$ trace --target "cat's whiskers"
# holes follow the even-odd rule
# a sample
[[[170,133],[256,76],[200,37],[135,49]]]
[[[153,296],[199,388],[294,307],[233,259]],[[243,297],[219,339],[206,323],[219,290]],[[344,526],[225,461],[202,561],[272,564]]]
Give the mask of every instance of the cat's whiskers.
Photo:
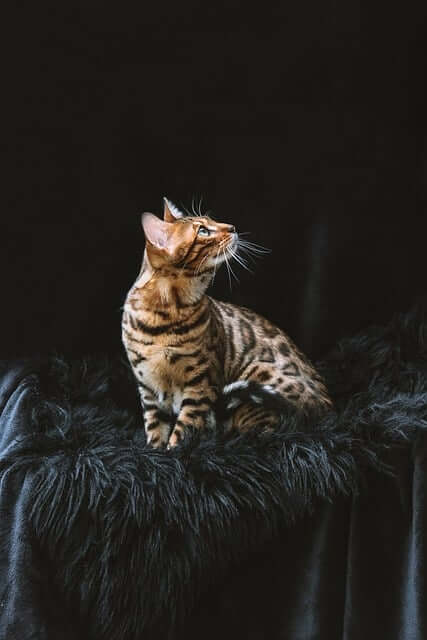
[[[203,197],[201,194],[199,201],[197,209],[198,213],[199,218],[200,217],[202,216],[201,209],[203,198]]]
[[[249,267],[246,261],[242,256],[238,254],[239,247],[238,245],[234,248],[230,249],[231,258],[233,259],[244,268],[251,273],[253,273],[253,272]]]
[[[270,252],[270,250],[256,243],[253,243],[247,240],[242,239],[239,234],[237,237],[237,243],[230,250],[231,257],[240,265],[251,273],[253,273],[252,269],[249,267],[248,260],[254,261],[254,260],[262,255]]]
[[[264,254],[272,252],[271,251],[271,250],[258,244],[245,239],[241,239],[239,233],[238,240],[238,244],[242,249],[246,249],[249,252],[253,251],[252,252],[260,254]]]
[[[260,257],[266,254],[266,252],[262,252],[245,246],[241,244],[238,248],[240,252],[240,253],[244,254],[253,259]]]
[[[239,280],[232,268],[230,263],[228,259],[229,257],[233,258],[233,251],[228,245],[225,249],[226,253],[225,254],[225,258],[228,272],[232,274],[232,275],[239,284]],[[231,279],[230,282],[230,289],[232,288],[231,283]]]
[[[230,289],[230,291],[232,287],[231,283],[231,279],[227,257],[225,252],[225,248],[223,246],[222,251],[222,252],[224,259],[224,261],[226,266],[228,278],[229,279]]]
[[[192,197],[191,208],[194,216],[197,216],[197,212],[195,210],[195,196]]]
[[[232,259],[235,258],[234,251],[232,250],[230,250],[230,255]],[[239,278],[238,280],[237,276],[235,276],[237,281],[239,281]],[[232,269],[231,265],[230,263],[230,268]]]
[[[203,215],[201,211],[201,207],[203,199],[203,195],[202,197],[201,195],[198,203],[196,206],[196,196],[192,196],[191,208],[191,212],[187,209],[185,209],[189,216],[196,217],[203,217]]]
[[[253,272],[249,266],[248,262],[241,256],[236,253],[232,255],[234,256],[233,257],[236,261],[240,265],[251,273],[253,273]]]
[[[229,248],[227,245],[224,249],[224,257],[226,265],[228,276],[230,286],[230,290],[232,290],[232,278],[233,276],[238,283],[239,281],[236,275],[232,269],[231,264],[230,264],[228,259],[229,253]]]
[[[181,205],[181,210],[185,212],[187,217],[192,217],[196,218],[201,217],[207,217],[214,221],[216,220],[212,214],[211,210],[207,210],[204,212],[202,212],[202,208],[203,196],[200,196],[199,201],[196,206],[196,196],[192,197],[191,211],[187,206]]]
[[[253,254],[258,254],[267,253],[268,249],[241,239],[238,235],[237,241],[232,247],[229,236],[221,241],[214,250],[213,263],[213,272],[211,280],[214,280],[218,266],[223,262],[225,263],[230,286],[232,290],[232,281],[233,277],[238,283],[239,280],[231,265],[233,258],[238,264],[251,273],[254,273],[250,268],[246,259],[240,253],[245,253],[249,259],[253,259]],[[212,254],[208,254],[202,258],[195,270],[195,275],[198,276],[209,259],[212,259]],[[198,204],[198,212],[195,208],[195,203],[193,197],[192,207],[194,215],[200,215],[201,199]],[[181,273],[183,272],[185,265],[184,263]]]

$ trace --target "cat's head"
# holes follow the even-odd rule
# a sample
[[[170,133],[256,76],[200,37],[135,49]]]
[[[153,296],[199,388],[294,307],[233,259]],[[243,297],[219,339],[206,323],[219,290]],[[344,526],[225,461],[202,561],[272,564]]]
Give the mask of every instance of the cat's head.
[[[142,224],[145,236],[147,256],[152,267],[157,270],[175,268],[183,269],[195,275],[211,272],[232,254],[237,245],[237,235],[234,226],[217,222],[206,216],[184,215],[175,205],[165,198],[163,220],[150,213],[142,213]]]

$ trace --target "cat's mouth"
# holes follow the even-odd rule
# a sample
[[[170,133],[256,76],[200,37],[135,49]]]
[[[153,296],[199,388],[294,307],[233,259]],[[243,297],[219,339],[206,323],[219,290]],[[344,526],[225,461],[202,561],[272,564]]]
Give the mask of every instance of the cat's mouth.
[[[230,288],[232,278],[238,279],[231,265],[234,261],[239,265],[251,273],[253,273],[249,265],[249,261],[264,254],[269,253],[270,250],[262,246],[242,238],[242,234],[238,234],[234,232],[229,234],[218,243],[209,257],[205,257],[198,269],[199,273],[202,267],[212,269],[214,278],[218,268],[225,263],[230,281]]]
[[[269,253],[269,249],[257,244],[242,238],[241,234],[233,233],[223,241],[223,245],[221,245],[217,255],[218,260],[215,265],[219,265],[225,262],[231,286],[231,281],[233,277],[238,281],[238,279],[232,268],[231,263],[233,261],[251,273],[253,273],[249,266],[248,259],[250,260],[263,254]]]
[[[219,266],[225,262],[236,252],[238,243],[238,238],[237,233],[233,233],[226,238],[221,241],[215,251],[213,257],[214,267]]]

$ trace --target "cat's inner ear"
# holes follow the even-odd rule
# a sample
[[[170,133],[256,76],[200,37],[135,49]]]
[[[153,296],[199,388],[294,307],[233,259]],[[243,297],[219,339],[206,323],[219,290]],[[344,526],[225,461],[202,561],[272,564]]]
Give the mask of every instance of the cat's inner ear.
[[[184,214],[170,201],[165,197],[163,198],[164,204],[164,210],[163,217],[164,221],[172,223],[177,219],[184,217]]]
[[[146,238],[150,244],[159,249],[167,249],[170,242],[171,234],[172,230],[171,225],[169,222],[162,221],[153,214],[149,213],[143,213],[141,220],[144,233]]]

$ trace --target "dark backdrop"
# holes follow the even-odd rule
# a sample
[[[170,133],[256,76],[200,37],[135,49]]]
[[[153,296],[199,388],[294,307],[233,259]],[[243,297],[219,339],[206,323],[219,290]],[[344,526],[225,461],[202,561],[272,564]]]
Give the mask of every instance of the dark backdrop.
[[[187,207],[195,195],[216,216],[252,233],[253,240],[271,248],[273,253],[258,263],[254,275],[239,271],[240,285],[229,291],[224,273],[218,278],[213,295],[251,306],[284,327],[312,357],[322,354],[337,338],[371,323],[386,321],[393,311],[406,309],[425,290],[426,178],[426,61],[427,49],[425,3],[345,2],[309,0],[276,4],[275,8],[247,3],[115,3],[58,4],[48,9],[34,3],[10,9],[6,28],[2,104],[7,167],[4,177],[2,221],[2,355],[23,355],[55,349],[74,353],[120,349],[120,307],[140,265],[143,243],[138,215],[145,209],[160,213],[163,194]]]

